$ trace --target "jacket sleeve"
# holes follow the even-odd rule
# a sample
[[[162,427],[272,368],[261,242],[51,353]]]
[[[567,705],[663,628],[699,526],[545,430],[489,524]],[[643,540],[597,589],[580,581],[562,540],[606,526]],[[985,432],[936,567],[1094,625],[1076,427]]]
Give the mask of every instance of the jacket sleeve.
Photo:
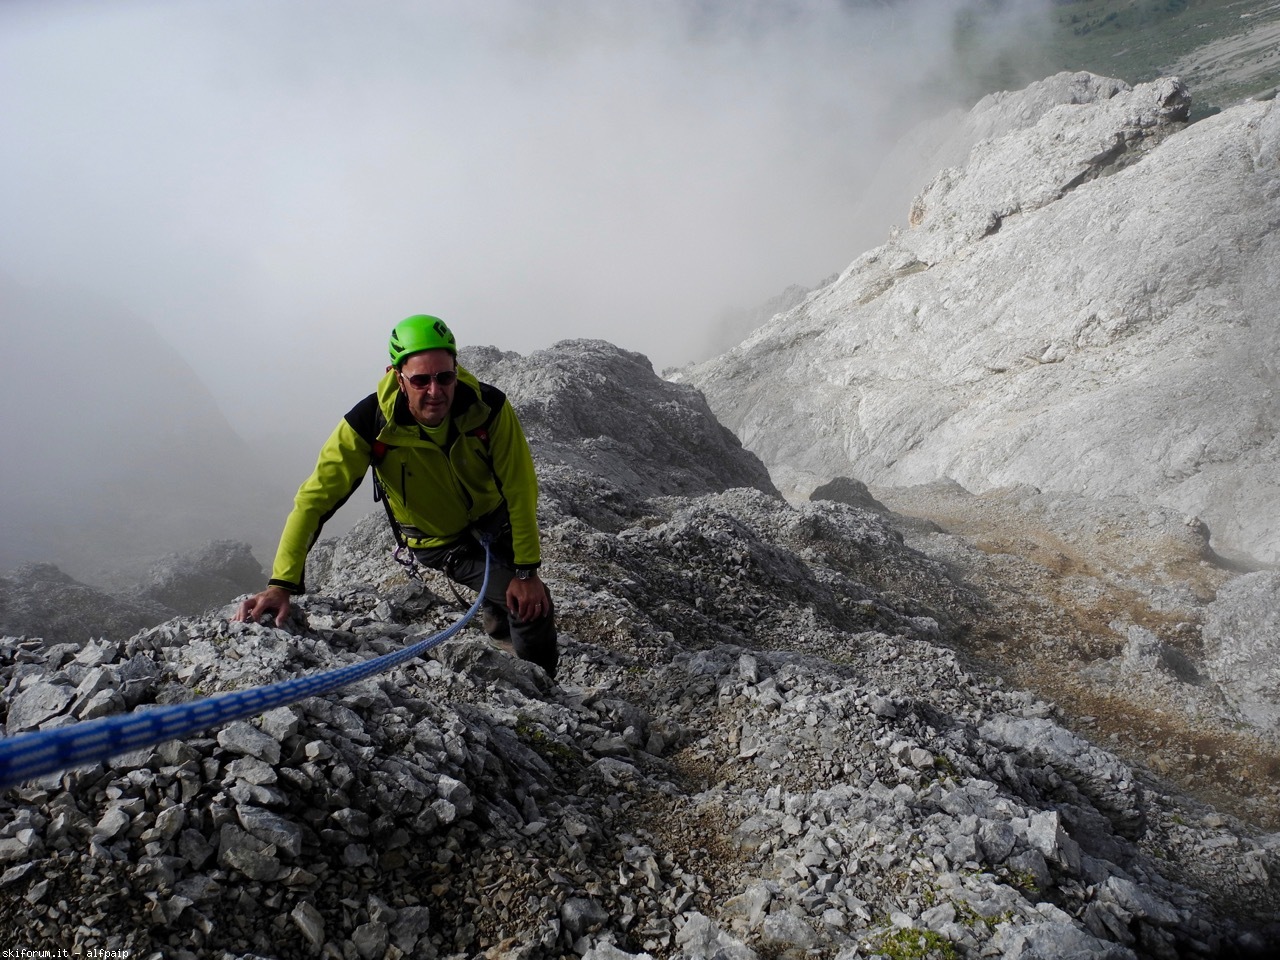
[[[540,537],[537,519],[538,484],[531,452],[517,416],[510,402],[504,402],[490,430],[491,453],[494,473],[507,506],[512,530],[515,565],[519,568],[536,568],[540,563]]]
[[[304,588],[305,559],[325,523],[342,505],[360,484],[371,463],[371,445],[357,433],[348,419],[343,419],[322,447],[313,473],[300,487],[295,497],[294,506],[286,521],[275,556],[270,583],[298,593]]]

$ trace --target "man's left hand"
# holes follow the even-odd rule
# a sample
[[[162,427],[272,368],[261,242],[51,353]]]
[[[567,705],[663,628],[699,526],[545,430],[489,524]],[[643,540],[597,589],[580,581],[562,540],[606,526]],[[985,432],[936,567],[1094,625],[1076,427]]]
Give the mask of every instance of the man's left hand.
[[[506,590],[506,601],[508,609],[518,620],[525,622],[542,618],[551,614],[551,604],[549,592],[535,572],[530,578],[522,580],[517,577],[511,580]]]

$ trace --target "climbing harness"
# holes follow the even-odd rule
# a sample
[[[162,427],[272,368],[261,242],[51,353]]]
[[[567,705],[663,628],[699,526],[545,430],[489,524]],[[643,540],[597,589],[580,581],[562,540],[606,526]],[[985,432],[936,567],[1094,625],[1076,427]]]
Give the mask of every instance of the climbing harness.
[[[173,739],[180,739],[313,696],[321,696],[419,657],[433,647],[456,635],[479,610],[489,580],[491,556],[489,539],[483,539],[486,558],[484,578],[480,592],[466,614],[448,628],[400,650],[368,660],[307,677],[293,678],[265,686],[211,696],[192,702],[140,710],[130,714],[105,717],[53,729],[26,733],[0,739],[0,789],[16,786],[37,777],[71,768],[104,761],[115,756]]]

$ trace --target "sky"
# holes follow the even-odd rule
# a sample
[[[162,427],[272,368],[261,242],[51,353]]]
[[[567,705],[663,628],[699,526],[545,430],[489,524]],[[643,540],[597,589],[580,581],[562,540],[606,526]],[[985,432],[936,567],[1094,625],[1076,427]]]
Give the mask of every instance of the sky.
[[[702,0],[502,0],[356,3],[333,0],[94,0],[5,0],[0,9],[0,271],[25,288],[73,288],[152,325],[203,378],[236,430],[252,442],[290,423],[332,423],[382,372],[388,331],[403,316],[428,311],[448,320],[461,341],[529,353],[565,338],[600,337],[647,355],[658,370],[720,353],[712,332],[727,311],[754,307],[792,284],[813,285],[885,238],[889,224],[858,214],[883,149],[912,120],[944,107],[955,88],[948,51],[955,15],[971,0]],[[1012,3],[1030,23],[1038,0]]]
[[[462,343],[530,354],[568,338],[601,338],[646,355],[657,371],[722,354],[751,330],[742,320],[793,284],[812,287],[886,239],[923,183],[887,189],[881,157],[917,121],[974,101],[974,84],[953,55],[958,17],[998,9],[977,34],[995,56],[1044,30],[1047,0],[48,0],[0,0],[0,396],[0,448],[22,454],[0,458],[0,571],[24,560],[50,561],[83,580],[104,584],[124,560],[187,549],[212,536],[248,541],[267,563],[290,499],[337,420],[373,387],[387,363],[387,338],[396,321],[423,311],[445,317]],[[334,535],[374,507],[359,495],[325,529]]]

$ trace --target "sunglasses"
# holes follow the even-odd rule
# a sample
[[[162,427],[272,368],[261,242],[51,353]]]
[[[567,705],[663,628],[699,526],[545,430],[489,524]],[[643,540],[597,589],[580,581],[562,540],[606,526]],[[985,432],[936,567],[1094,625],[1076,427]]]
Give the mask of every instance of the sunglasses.
[[[402,375],[413,388],[422,389],[427,389],[433,380],[441,387],[449,387],[457,381],[457,372],[452,369],[433,374],[427,374]]]

